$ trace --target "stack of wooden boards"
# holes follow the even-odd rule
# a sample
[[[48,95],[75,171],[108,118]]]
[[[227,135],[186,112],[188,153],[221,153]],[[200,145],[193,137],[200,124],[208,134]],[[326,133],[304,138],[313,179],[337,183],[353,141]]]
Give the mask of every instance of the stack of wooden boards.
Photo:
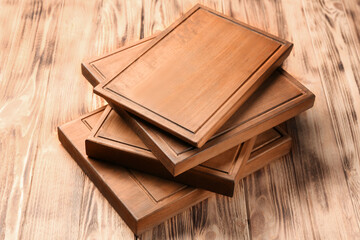
[[[196,6],[160,34],[119,49],[109,54],[82,63],[82,73],[94,87],[94,92],[105,98],[109,104],[60,127],[58,131],[60,141],[84,171],[135,233],[139,234],[216,193],[229,196],[233,195],[235,184],[242,178],[289,152],[292,140],[279,125],[287,120],[312,107],[315,98],[313,94],[287,73],[279,67],[289,54],[293,44],[200,5]]]

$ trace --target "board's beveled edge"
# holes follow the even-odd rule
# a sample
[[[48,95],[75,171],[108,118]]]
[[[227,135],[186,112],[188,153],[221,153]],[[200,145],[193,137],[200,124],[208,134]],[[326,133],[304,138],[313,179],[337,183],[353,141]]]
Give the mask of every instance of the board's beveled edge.
[[[101,136],[99,132],[102,128],[106,121],[109,117],[113,110],[109,105],[105,110],[103,114],[98,122],[96,126],[94,126],[94,131],[91,132],[91,136],[93,139],[102,138],[100,139],[105,139],[105,137]],[[144,151],[147,153],[152,151],[148,149],[144,149],[143,147],[128,143],[119,141],[114,139],[110,139],[113,141],[123,145],[123,146],[127,148],[127,147],[134,148],[142,153]]]
[[[236,157],[236,160],[234,161],[230,171],[228,175],[229,175],[234,182],[236,181],[236,178],[240,171],[240,169],[244,162],[247,162],[252,152],[253,147],[254,147],[257,136],[253,137],[244,143],[243,144],[241,151],[239,151]]]

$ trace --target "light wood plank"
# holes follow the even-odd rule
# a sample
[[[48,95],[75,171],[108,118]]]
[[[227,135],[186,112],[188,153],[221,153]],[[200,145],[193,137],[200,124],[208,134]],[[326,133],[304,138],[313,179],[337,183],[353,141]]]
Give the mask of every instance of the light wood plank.
[[[342,0],[342,4],[338,4],[339,8],[343,8],[346,13],[348,23],[352,29],[351,28],[351,33],[356,42],[359,43],[360,41],[360,4],[358,0]],[[360,48],[359,44],[358,43],[357,45],[358,54],[359,54]]]
[[[92,108],[92,94],[91,87],[81,78],[80,65],[73,62],[80,62],[89,47],[87,45],[91,40],[97,16],[98,3],[79,3],[68,1],[60,4],[59,16],[48,16],[44,13],[51,12],[55,6],[50,4],[49,9],[45,8],[42,17],[50,21],[56,20],[55,24],[51,22],[43,24],[39,24],[38,29],[39,34],[48,29],[56,32],[44,40],[44,46],[53,46],[52,58],[46,59],[49,65],[44,65],[48,71],[46,78],[40,76],[37,81],[49,84],[46,90],[38,89],[37,96],[43,95],[46,97],[41,114],[41,125],[37,147],[36,162],[34,168],[34,176],[24,219],[20,235],[25,238],[34,239],[58,238],[60,239],[95,236],[111,236],[115,238],[132,238],[133,234],[122,220],[77,166],[71,157],[64,151],[57,139],[55,130],[57,126]],[[59,104],[59,99],[69,99]],[[86,202],[91,198],[90,205]],[[80,38],[84,41],[75,41]]]
[[[38,91],[45,93],[49,83],[39,79],[47,79],[49,75],[49,69],[44,65],[51,64],[54,48],[47,48],[45,43],[56,35],[58,29],[38,29],[39,25],[55,24],[59,21],[58,15],[61,11],[61,6],[53,6],[51,11],[49,4],[42,5],[38,3],[28,2],[15,2],[1,3],[1,12],[0,10],[2,29],[1,39],[2,45],[1,54],[0,107],[0,129],[1,133],[0,152],[3,163],[0,171],[1,181],[0,193],[1,205],[1,237],[12,239],[20,238],[23,224],[26,220],[25,216],[28,204],[28,199],[32,189],[32,183],[35,163],[39,152],[38,148],[41,137],[41,130],[44,105],[46,98],[45,94],[38,94]],[[48,10],[48,18],[42,17],[41,13],[44,9]],[[8,41],[2,41],[8,37]]]
[[[304,0],[303,3],[310,34],[316,58],[320,67],[319,70],[333,129],[335,134],[336,143],[347,182],[347,187],[352,201],[353,209],[349,207],[349,211],[348,215],[352,215],[350,211],[355,211],[355,216],[349,217],[352,220],[357,221],[358,228],[354,232],[359,238],[360,212],[360,144],[360,128],[359,124],[360,108],[360,76],[359,67],[360,63],[359,46],[359,39],[354,36],[352,30],[353,24],[349,24],[345,8],[342,1],[334,0],[328,0],[323,3],[307,1]]]

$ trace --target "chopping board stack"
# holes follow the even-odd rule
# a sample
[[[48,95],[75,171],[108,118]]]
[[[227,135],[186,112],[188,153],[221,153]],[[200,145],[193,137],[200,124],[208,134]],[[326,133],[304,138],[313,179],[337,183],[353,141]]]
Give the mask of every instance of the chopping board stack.
[[[299,82],[280,67],[291,51],[292,43],[238,21],[201,5],[197,5],[161,33],[126,46],[100,57],[93,58],[82,63],[82,73],[94,88],[94,92],[104,98],[109,104],[58,128],[59,140],[136,235],[155,226],[182,211],[209,197],[220,194],[232,197],[236,185],[240,179],[254,172],[289,152],[291,147],[291,138],[287,133],[283,123],[313,106],[315,96]]]

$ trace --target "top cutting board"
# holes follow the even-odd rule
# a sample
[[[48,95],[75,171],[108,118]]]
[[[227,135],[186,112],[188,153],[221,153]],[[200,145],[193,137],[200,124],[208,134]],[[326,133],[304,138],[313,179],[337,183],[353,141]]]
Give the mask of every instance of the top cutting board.
[[[259,30],[201,5],[197,5],[155,38],[151,43],[130,59],[128,64],[120,70],[119,74],[97,86],[93,91],[103,97],[109,102],[123,108],[185,141],[197,147],[201,147],[232,115],[275,69],[281,64],[291,51],[292,44],[284,40]]]

